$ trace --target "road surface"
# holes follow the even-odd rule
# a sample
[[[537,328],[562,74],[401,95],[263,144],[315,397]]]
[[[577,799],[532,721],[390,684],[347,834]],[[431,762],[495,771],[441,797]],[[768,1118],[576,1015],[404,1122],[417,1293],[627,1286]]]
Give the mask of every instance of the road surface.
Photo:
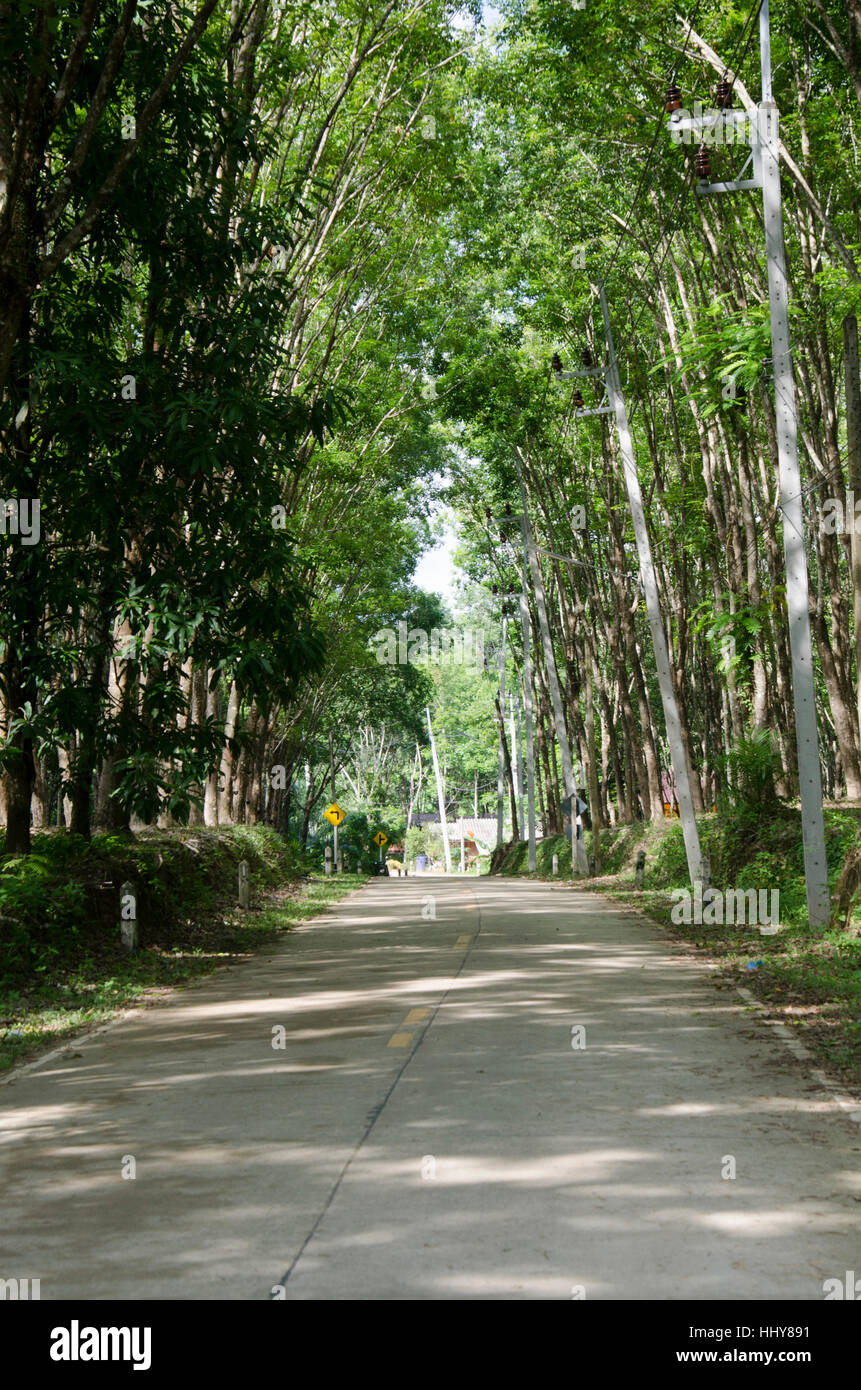
[[[860,1267],[860,1130],[730,987],[718,991],[707,966],[644,919],[596,896],[559,886],[502,878],[377,879],[261,954],[89,1035],[0,1086],[0,1278],[39,1278],[45,1299],[677,1300],[823,1300],[823,1282]]]

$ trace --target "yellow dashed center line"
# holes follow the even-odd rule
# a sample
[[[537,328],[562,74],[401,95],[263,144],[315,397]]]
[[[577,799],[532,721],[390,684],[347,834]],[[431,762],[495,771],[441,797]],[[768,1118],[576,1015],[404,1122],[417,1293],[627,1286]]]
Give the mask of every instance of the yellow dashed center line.
[[[425,1008],[414,1008],[409,1012],[404,1021],[404,1025],[418,1024],[429,1016],[429,1009]]]
[[[423,1007],[416,1007],[409,1011],[404,1021],[404,1027],[419,1025],[429,1017],[430,1009]],[[412,1031],[400,1031],[391,1036],[386,1045],[391,1048],[403,1048],[409,1046],[416,1034]],[[454,949],[465,949],[473,939],[471,934],[460,935],[454,944]]]

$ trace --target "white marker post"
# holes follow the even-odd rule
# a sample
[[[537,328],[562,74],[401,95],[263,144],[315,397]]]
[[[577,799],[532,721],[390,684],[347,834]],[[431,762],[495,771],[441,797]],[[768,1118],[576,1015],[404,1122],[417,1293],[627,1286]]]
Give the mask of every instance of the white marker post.
[[[135,886],[131,881],[126,881],[120,887],[120,929],[123,948],[130,954],[139,948],[139,926],[137,916],[137,903]]]

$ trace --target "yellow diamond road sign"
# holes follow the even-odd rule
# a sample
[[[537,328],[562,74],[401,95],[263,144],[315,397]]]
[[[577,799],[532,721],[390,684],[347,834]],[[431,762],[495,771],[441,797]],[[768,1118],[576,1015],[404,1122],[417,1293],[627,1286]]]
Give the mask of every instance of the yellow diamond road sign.
[[[381,847],[387,842],[388,838],[381,830],[373,837],[376,844]]]
[[[324,813],[325,817],[336,827],[340,825],[346,817],[346,812],[334,801]]]

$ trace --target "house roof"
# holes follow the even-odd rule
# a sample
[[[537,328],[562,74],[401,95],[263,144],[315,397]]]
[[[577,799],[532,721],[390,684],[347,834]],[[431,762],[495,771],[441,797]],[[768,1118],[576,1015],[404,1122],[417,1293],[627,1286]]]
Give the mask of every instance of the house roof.
[[[495,818],[487,817],[481,818],[465,817],[449,822],[450,834],[459,839],[462,833],[465,838],[478,839],[485,843],[490,842],[495,844],[497,831],[497,823]]]

